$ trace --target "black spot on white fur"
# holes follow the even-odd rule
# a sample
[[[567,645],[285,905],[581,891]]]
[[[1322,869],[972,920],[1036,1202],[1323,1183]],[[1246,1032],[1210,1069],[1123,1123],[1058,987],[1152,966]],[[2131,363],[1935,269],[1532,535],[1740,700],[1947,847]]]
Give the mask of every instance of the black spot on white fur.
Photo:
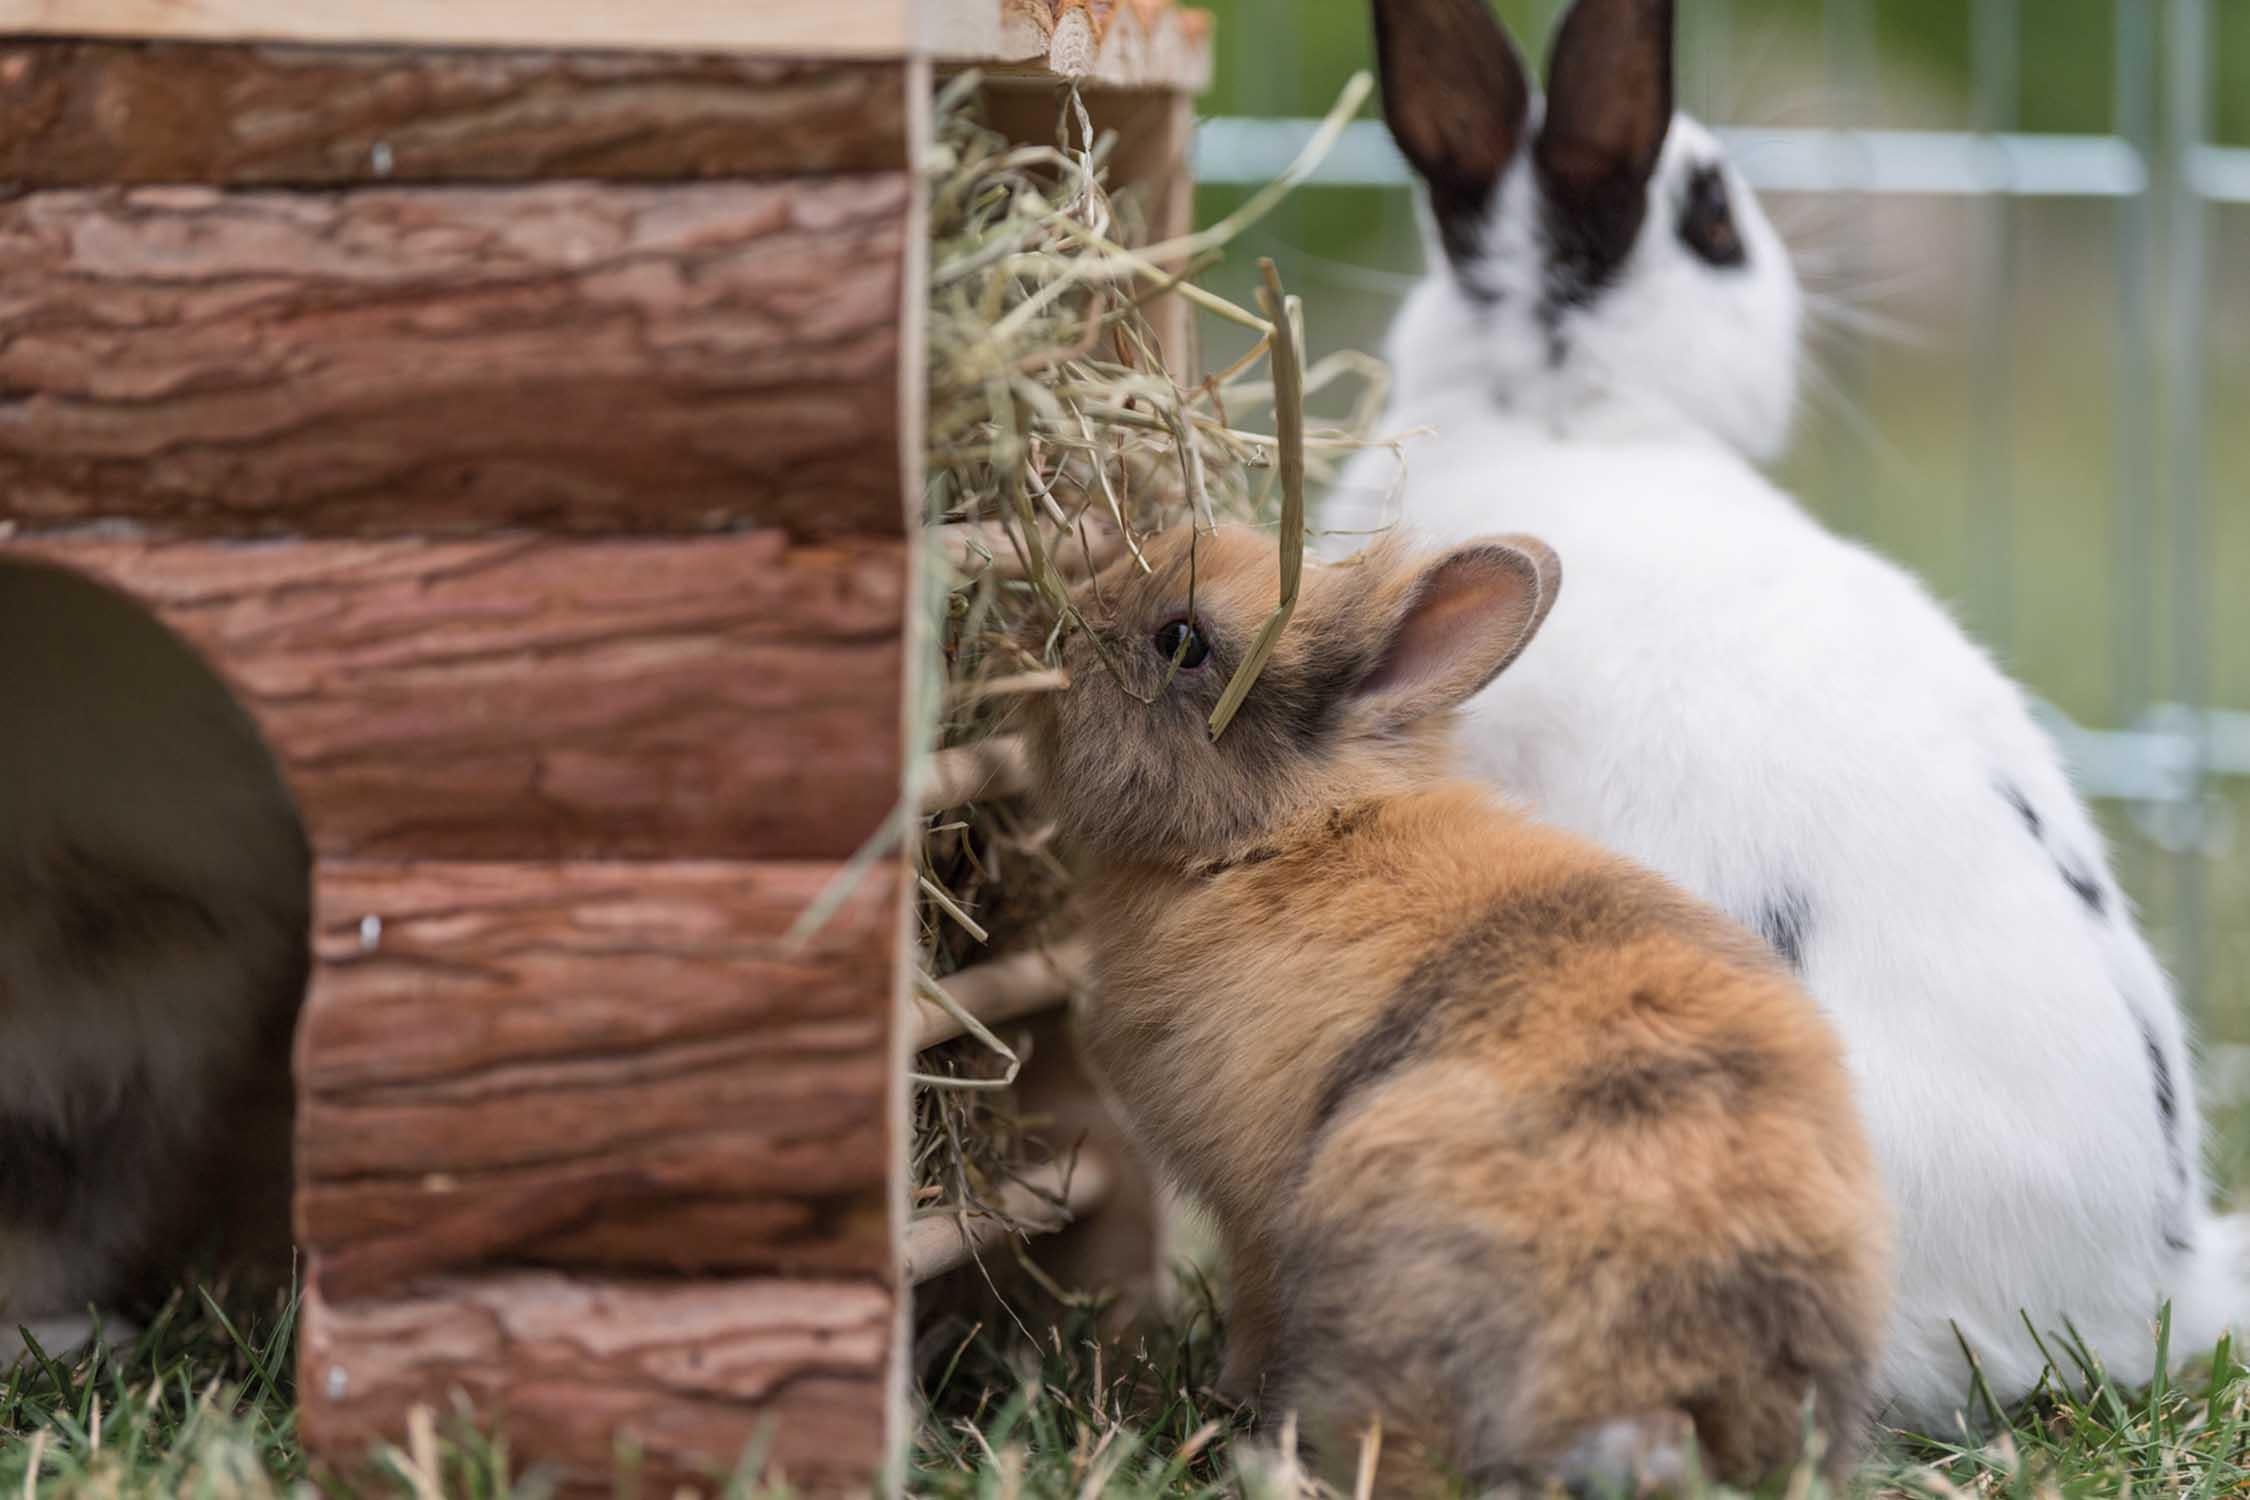
[[[2106,912],[2106,897],[2101,887],[2092,875],[2074,865],[2059,854],[2056,858],[2056,867],[2063,880],[2093,915],[2100,916]]]
[[[2140,1028],[2144,1046],[2150,1061],[2155,1082],[2155,1097],[2159,1115],[2168,1135],[2176,1123],[2177,1107],[2176,1093],[2168,1061],[2152,1031],[2145,1024]]]
[[[1757,929],[1770,947],[1786,961],[1793,970],[1802,971],[1805,942],[1811,919],[1809,900],[1800,891],[1786,890],[1766,902],[1759,910],[1756,921]]]
[[[2016,813],[2032,836],[2049,854],[2061,879],[2093,916],[2102,917],[2107,912],[2107,895],[2100,882],[2083,861],[2066,851],[2055,849],[2047,842],[2045,822],[2021,789],[2006,777],[1996,777],[1994,784],[1997,791]]]
[[[1709,267],[1726,270],[1738,269],[1747,264],[1747,250],[1735,219],[1722,169],[1714,162],[1698,166],[1688,175],[1677,221],[1677,232],[1683,244]]]
[[[2136,1014],[2136,1020],[2150,1067],[2155,1105],[2175,1178],[2184,1185],[2188,1179],[2188,1169],[2181,1148],[2178,1124],[2178,1095],[2172,1067],[2152,1027]]]
[[[1569,353],[1562,326],[1569,313],[1592,304],[1614,280],[1622,258],[1585,231],[1582,227],[1549,205],[1544,216],[1549,245],[1536,316],[1546,338],[1549,367],[1561,367]]]
[[[2023,792],[2011,781],[2003,777],[1996,781],[1997,788],[2001,795],[2015,810],[2034,838],[2043,840],[2043,822]]]
[[[2173,1179],[2184,1189],[2190,1185],[2190,1175],[2182,1147],[2178,1118],[2178,1090],[2171,1063],[2149,1022],[2128,999],[2121,998],[2140,1035],[2150,1071],[2153,1100]],[[2021,788],[2005,776],[1995,776],[1994,787],[2052,861],[2060,878],[2094,917],[2103,917],[2107,910],[2107,894],[2097,877],[2073,855],[2053,848],[2046,838],[2046,823]],[[2167,1211],[2161,1232],[2167,1247],[2183,1253],[2192,1247],[2178,1225],[2179,1204],[2175,1202]]]
[[[2165,1142],[2170,1171],[2178,1190],[2163,1215],[2159,1230],[2166,1246],[2176,1253],[2186,1253],[2193,1247],[2181,1224],[2185,1193],[2192,1186],[2178,1131],[2178,1098],[2171,1065],[2154,1031],[2143,1018],[2135,1017],[2151,1072],[2155,1106]]]

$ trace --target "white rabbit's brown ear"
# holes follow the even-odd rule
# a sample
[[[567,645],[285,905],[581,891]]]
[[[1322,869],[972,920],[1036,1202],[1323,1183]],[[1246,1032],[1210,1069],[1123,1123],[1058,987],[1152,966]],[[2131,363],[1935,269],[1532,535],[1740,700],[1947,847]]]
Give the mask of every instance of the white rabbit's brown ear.
[[[1561,585],[1561,566],[1555,552],[1533,537],[1511,536],[1474,541],[1440,555],[1422,567],[1403,594],[1372,668],[1359,680],[1355,692],[1356,707],[1374,729],[1385,732],[1457,706],[1483,688],[1521,653],[1545,620]]]
[[[1428,188],[1431,205],[1446,253],[1456,266],[1466,266],[1477,255],[1482,227],[1496,187],[1520,147],[1529,108],[1531,82],[1512,42],[1485,0],[1374,0],[1374,19],[1384,115],[1393,140]]]
[[[1548,63],[1546,107],[1534,155],[1562,252],[1579,261],[1587,284],[1597,286],[1631,249],[1646,213],[1648,190],[1672,119],[1674,91],[1674,0],[1576,0],[1557,32]]]

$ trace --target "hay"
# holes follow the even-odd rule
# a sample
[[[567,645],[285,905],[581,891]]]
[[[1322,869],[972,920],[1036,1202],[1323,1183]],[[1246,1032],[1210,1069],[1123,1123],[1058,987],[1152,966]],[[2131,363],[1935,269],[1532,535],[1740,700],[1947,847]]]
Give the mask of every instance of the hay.
[[[1212,719],[1218,735],[1286,624],[1303,545],[1304,485],[1338,455],[1360,447],[1387,391],[1381,365],[1352,353],[1301,368],[1302,312],[1266,264],[1261,316],[1191,283],[1310,170],[1366,96],[1364,75],[1348,87],[1306,155],[1288,174],[1210,230],[1135,251],[1134,204],[1111,198],[1104,175],[1111,142],[1096,139],[1076,94],[1063,95],[1055,145],[1015,145],[978,124],[974,77],[956,78],[941,95],[931,180],[926,513],[943,701],[926,705],[942,760],[925,778],[920,921],[925,1032],[954,1039],[922,1052],[916,1075],[912,1175],[917,1213],[1014,1219],[1026,1193],[1054,1200],[1052,1162],[1074,1143],[1040,1139],[1040,1121],[1019,1116],[1007,1086],[1019,1069],[1038,1067],[948,992],[948,978],[1002,955],[1016,1016],[1038,984],[1041,942],[1077,961],[1055,920],[1070,878],[1030,811],[1010,798],[1022,771],[1008,732],[1024,697],[1064,686],[1053,647],[1070,626],[1070,584],[1155,531],[1183,521],[1277,525],[1284,550],[1284,601]],[[1184,390],[1166,370],[1194,365],[1193,352],[1159,349],[1150,304],[1169,292],[1252,333],[1254,346],[1226,369]],[[1341,424],[1307,427],[1303,397],[1356,380],[1362,389]],[[990,967],[963,977],[964,990],[994,991]],[[1271,431],[1248,424],[1273,412],[1277,385],[1286,395]]]

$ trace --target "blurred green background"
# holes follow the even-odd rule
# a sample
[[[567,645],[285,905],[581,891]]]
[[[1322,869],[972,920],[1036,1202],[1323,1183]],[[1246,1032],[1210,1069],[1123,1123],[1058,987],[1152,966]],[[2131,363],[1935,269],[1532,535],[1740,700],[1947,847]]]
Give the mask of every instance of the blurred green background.
[[[2250,254],[2250,205],[2176,194],[2167,131],[2183,112],[2184,4],[2171,0],[1681,0],[1682,106],[1719,126],[2115,134],[2147,147],[2151,191],[2119,198],[1764,193],[1820,305],[1804,409],[1781,477],[1823,518],[1916,569],[2019,679],[2084,727],[2131,728],[2151,703],[2179,700],[2250,713]],[[2250,780],[2218,776],[2186,807],[2101,800],[2120,870],[2164,959],[2191,987],[2212,1074],[2244,1073],[2230,1047],[2250,1042]],[[1312,351],[1380,348],[1392,306],[1422,264],[1412,207],[1403,188],[1312,186],[1264,222],[1210,280],[1217,291],[1248,304],[1254,257],[1269,254],[1306,305]],[[1371,55],[1365,0],[1196,0],[1218,14],[1218,78],[1200,105],[1205,116],[1320,116]],[[2204,0],[2205,139],[2220,147],[2250,147],[2250,0]],[[1528,57],[1543,58],[1553,0],[1508,0],[1498,6]],[[1208,183],[1198,191],[1199,223],[1232,209],[1245,189]],[[2225,1181],[2250,1181],[2250,1150],[2221,1164]],[[2176,536],[2171,521],[2185,492],[2199,531]],[[1224,328],[1211,327],[1207,352],[1239,347]]]

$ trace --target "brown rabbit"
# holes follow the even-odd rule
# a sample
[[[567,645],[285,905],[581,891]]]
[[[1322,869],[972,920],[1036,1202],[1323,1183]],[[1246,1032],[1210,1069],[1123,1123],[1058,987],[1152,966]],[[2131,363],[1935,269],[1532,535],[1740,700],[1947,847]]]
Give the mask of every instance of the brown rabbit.
[[[1838,1471],[1861,1450],[1888,1291],[1888,1222],[1836,1038],[1766,946],[1652,873],[1523,817],[1448,771],[1448,712],[1487,683],[1532,639],[1560,585],[1554,554],[1529,538],[1480,540],[1424,562],[1389,542],[1350,564],[1307,571],[1296,615],[1230,728],[1214,743],[1206,719],[1277,596],[1274,548],[1251,532],[1169,533],[1079,590],[1084,625],[1062,648],[1071,686],[1030,708],[1029,737],[1044,800],[1083,867],[1099,997],[1083,1020],[1089,1047],[1145,1149],[1216,1216],[1232,1265],[1228,1383],[1270,1412],[1296,1411],[1323,1457],[1348,1462],[1371,1419],[1383,1425],[1383,1492],[1451,1477],[1483,1486],[1558,1477],[1582,1490],[1683,1477],[1691,1427],[1706,1475],[1747,1483],[1791,1466],[1802,1452],[1808,1406]]]

